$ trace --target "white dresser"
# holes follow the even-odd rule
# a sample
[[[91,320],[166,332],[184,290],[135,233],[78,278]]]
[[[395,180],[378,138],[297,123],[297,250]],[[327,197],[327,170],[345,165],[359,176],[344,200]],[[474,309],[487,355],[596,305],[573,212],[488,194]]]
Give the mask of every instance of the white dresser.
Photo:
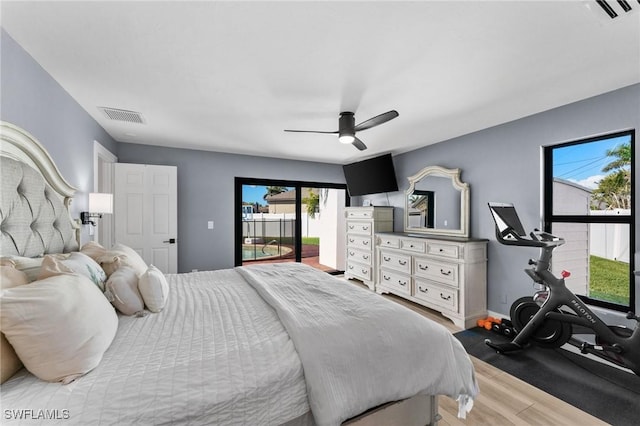
[[[393,207],[347,207],[345,211],[346,227],[346,257],[345,278],[355,278],[366,284],[373,291],[377,269],[375,251],[375,232],[393,232]]]
[[[486,317],[487,240],[439,236],[435,237],[429,236],[419,237],[401,233],[376,233],[378,273],[375,288],[378,293],[391,293],[440,312],[460,327],[465,329],[475,326],[477,319]]]

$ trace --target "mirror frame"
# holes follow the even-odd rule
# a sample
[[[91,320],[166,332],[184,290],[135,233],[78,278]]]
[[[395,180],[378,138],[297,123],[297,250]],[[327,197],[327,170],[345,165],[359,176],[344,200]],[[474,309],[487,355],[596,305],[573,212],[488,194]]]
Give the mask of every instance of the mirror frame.
[[[414,175],[407,178],[409,182],[409,186],[405,193],[404,231],[407,233],[417,233],[422,234],[467,237],[469,236],[469,205],[470,195],[469,184],[461,181],[460,176],[461,172],[459,168],[453,169],[449,169],[439,166],[427,166]],[[460,191],[460,229],[417,228],[408,226],[409,222],[409,197],[414,192],[416,183],[428,176],[435,176],[449,178],[451,179],[454,189]]]

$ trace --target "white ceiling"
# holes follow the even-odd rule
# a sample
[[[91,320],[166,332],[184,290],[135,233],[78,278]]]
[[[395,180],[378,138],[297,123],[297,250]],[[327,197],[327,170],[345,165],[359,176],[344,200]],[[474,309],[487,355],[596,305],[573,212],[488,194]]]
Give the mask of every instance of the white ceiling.
[[[594,1],[554,1],[377,1],[355,2],[300,1],[116,2],[1,2],[1,25],[117,141],[337,163],[345,163],[388,152],[397,154],[640,82],[640,3],[628,0],[634,10],[611,20]],[[400,117],[357,135],[370,148],[362,153],[350,145],[340,144],[334,135],[284,133],[283,129],[337,130],[340,111],[355,111],[356,123],[395,108]],[[109,120],[97,107],[105,106],[141,112],[147,122],[143,125]]]

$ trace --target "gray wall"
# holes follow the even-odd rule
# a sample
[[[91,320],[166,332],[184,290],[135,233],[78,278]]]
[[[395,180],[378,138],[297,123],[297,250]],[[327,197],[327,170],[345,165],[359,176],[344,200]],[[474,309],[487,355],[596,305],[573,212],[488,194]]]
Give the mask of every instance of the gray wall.
[[[71,185],[77,188],[78,192],[71,209],[74,217],[79,217],[79,212],[86,210],[88,203],[88,193],[93,191],[93,141],[97,141],[115,154],[117,150],[117,143],[97,123],[36,61],[1,28],[0,33],[0,85],[2,92],[0,107],[0,119],[18,126],[28,131],[47,149],[63,175]],[[84,242],[88,240],[88,227],[84,226],[82,238]]]
[[[180,240],[179,266],[182,271],[228,267],[233,265],[233,176],[331,182],[342,183],[344,178],[339,166],[143,146],[117,143],[2,29],[0,33],[1,97],[0,118],[26,129],[43,143],[68,181],[79,189],[80,193],[72,209],[75,214],[87,208],[87,194],[93,187],[92,140],[97,140],[120,157],[123,162],[178,165]],[[515,202],[526,227],[540,226],[541,206],[541,147],[600,134],[633,128],[640,129],[640,84],[606,94],[417,150],[394,158],[400,192],[369,197],[375,205],[395,205],[396,230],[401,231],[403,226],[404,191],[407,186],[406,178],[429,164],[462,169],[462,178],[471,186],[471,236],[489,239],[488,306],[491,311],[507,313],[511,302],[522,295],[531,293],[531,283],[522,271],[528,258],[538,254],[535,250],[502,246],[495,242],[492,222],[485,204],[489,201]],[[637,246],[640,242],[640,226],[636,226],[635,268],[640,268],[640,257]],[[206,220],[215,220],[216,228],[212,231],[206,231]],[[640,149],[635,150],[635,163],[640,164]],[[640,199],[640,185],[636,185],[636,200]],[[635,303],[640,307],[640,290]]]
[[[136,144],[120,143],[118,153],[120,162],[178,166],[178,264],[179,272],[187,272],[193,269],[206,270],[234,267],[234,177],[293,180],[328,183],[345,183],[341,165],[336,165],[229,154],[192,150],[158,147]],[[207,230],[207,223],[210,219],[214,221],[215,226],[213,230]]]
[[[495,312],[507,314],[511,303],[520,296],[532,294],[531,280],[523,273],[528,258],[537,256],[537,249],[503,246],[495,241],[494,226],[486,203],[490,201],[514,202],[525,228],[541,227],[542,192],[541,147],[623,130],[636,129],[636,142],[640,131],[640,84],[631,86],[515,121],[426,147],[395,157],[394,161],[400,192],[388,194],[390,204],[395,206],[395,229],[401,232],[403,225],[404,191],[408,186],[406,177],[416,173],[425,166],[436,165],[462,169],[462,180],[470,184],[471,196],[471,237],[489,239],[488,308]],[[636,270],[640,267],[640,225],[636,208],[635,263]],[[375,205],[387,205],[387,195],[367,196]],[[636,144],[634,163],[640,166],[640,150]],[[640,185],[636,185],[636,206],[640,197]],[[636,294],[636,305],[640,307],[640,290]],[[640,289],[640,279],[636,278],[636,288]]]

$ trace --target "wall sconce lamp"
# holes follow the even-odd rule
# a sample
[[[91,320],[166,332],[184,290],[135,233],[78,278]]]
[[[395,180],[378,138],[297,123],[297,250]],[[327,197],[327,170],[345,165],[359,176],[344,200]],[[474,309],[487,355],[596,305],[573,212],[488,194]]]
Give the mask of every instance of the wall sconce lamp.
[[[81,212],[80,216],[82,225],[96,225],[95,221],[91,220],[94,218],[102,218],[103,214],[113,214],[113,194],[107,193],[89,193],[89,212]]]

